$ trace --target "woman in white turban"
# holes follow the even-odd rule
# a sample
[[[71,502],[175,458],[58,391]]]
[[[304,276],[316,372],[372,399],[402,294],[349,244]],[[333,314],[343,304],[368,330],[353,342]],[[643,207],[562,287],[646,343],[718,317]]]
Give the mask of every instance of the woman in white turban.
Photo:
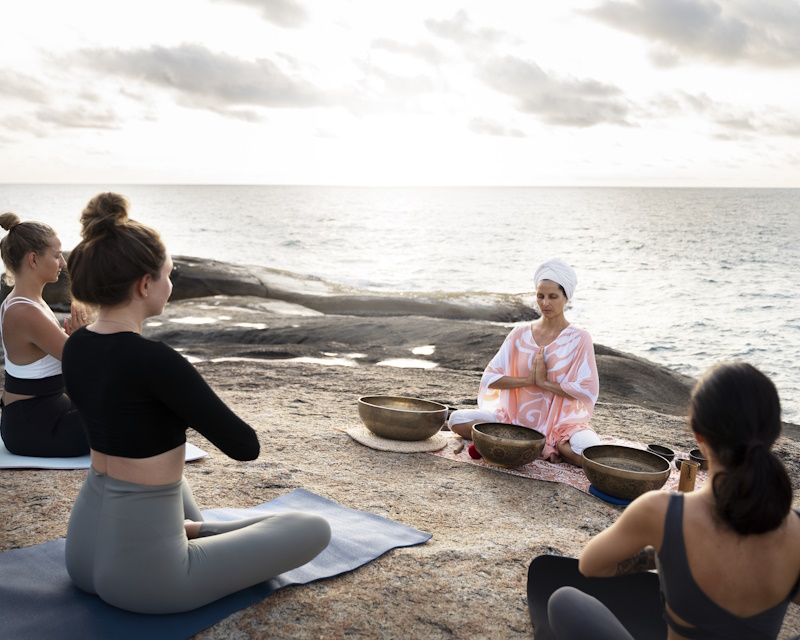
[[[584,448],[600,443],[598,436],[588,425],[600,390],[592,340],[588,332],[570,324],[563,313],[567,303],[573,296],[577,282],[575,271],[563,261],[555,259],[541,264],[535,274],[537,303],[542,314],[538,320],[518,326],[509,333],[500,349],[484,371],[478,396],[478,410],[461,410],[452,412],[449,423],[451,431],[465,438],[471,438],[472,425],[479,422],[512,423],[532,428],[546,436],[542,457],[552,462],[567,461],[581,467],[581,454]]]

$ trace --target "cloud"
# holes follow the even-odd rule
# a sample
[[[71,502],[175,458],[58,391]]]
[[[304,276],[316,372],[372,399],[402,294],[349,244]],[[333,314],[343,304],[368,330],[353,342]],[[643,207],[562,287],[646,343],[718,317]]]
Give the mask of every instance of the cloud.
[[[478,76],[488,86],[515,99],[518,111],[536,115],[549,124],[574,127],[588,127],[605,123],[621,125],[630,125],[628,118],[631,109],[618,88],[591,80],[562,79],[546,74],[536,63],[511,56],[493,58],[478,70]]]
[[[628,1],[608,0],[584,13],[612,27],[647,39],[655,43],[657,52],[653,54],[656,64],[666,61],[672,64],[680,57],[704,58],[727,64],[746,62],[763,67],[800,67],[800,4],[787,0],[727,0],[723,3],[712,0],[634,0]]]
[[[58,125],[62,127],[73,128],[116,129],[121,128],[121,124],[114,112],[110,108],[100,109],[91,109],[82,104],[66,108],[58,108],[46,107],[39,109],[36,113],[36,118],[41,122]]]
[[[0,69],[0,96],[4,96],[37,103],[46,103],[49,96],[43,85],[36,79],[29,76],[5,69]]]
[[[694,94],[681,91],[670,95],[660,95],[648,104],[646,113],[641,116],[653,119],[686,116],[699,116],[710,126],[712,137],[722,140],[739,140],[761,136],[800,137],[800,116],[774,105],[767,105],[757,111],[714,100],[705,93]]]
[[[0,119],[0,130],[4,130],[8,133],[14,133],[25,132],[34,135],[35,137],[42,138],[46,136],[45,127],[41,126],[37,126],[35,119],[28,118],[16,115],[12,115]],[[13,141],[12,138],[6,137],[6,141]]]
[[[481,135],[485,135],[501,137],[507,137],[522,138],[527,137],[525,133],[519,129],[506,127],[498,122],[494,120],[486,118],[473,118],[469,124],[469,129],[474,133]]]
[[[476,28],[464,10],[460,10],[454,17],[448,20],[441,20],[429,19],[425,21],[425,26],[430,32],[439,37],[466,47],[482,47],[491,46],[505,40],[508,36],[502,31],[490,28]]]
[[[343,88],[336,96],[337,102],[356,116],[375,115],[379,116],[429,112],[431,104],[431,96],[439,90],[437,82],[425,73],[400,74],[389,71],[381,66],[365,60],[357,60],[353,62],[362,74],[354,85]]]
[[[269,59],[243,60],[224,53],[215,53],[199,45],[185,44],[174,48],[158,46],[135,50],[84,50],[74,54],[73,60],[84,66],[103,73],[167,89],[178,94],[180,103],[190,107],[207,109],[232,117],[252,120],[255,114],[234,107],[300,108],[320,106],[326,104],[326,99],[321,92],[305,80],[287,73]]]
[[[444,54],[431,44],[423,42],[419,42],[412,44],[383,38],[372,41],[372,47],[376,49],[381,49],[393,53],[405,55],[420,59],[425,62],[432,65],[437,66],[445,60]]]
[[[672,68],[680,65],[681,61],[680,57],[677,52],[672,49],[661,47],[652,47],[648,53],[648,57],[653,65],[655,67],[665,69]]]
[[[435,84],[431,78],[422,74],[418,74],[411,76],[392,73],[376,65],[366,62],[357,62],[365,77],[364,88],[373,93],[387,94],[397,98],[418,96],[435,91]]]
[[[309,15],[302,5],[294,0],[215,0],[219,2],[225,2],[254,8],[259,10],[263,19],[278,26],[286,28],[299,28],[304,26],[309,20]]]

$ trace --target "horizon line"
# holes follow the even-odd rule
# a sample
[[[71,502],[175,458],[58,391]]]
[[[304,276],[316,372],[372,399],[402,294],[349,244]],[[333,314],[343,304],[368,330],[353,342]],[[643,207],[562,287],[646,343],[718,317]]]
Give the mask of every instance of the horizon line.
[[[173,183],[143,182],[109,182],[0,182],[0,186],[71,186],[82,187],[86,186],[99,187],[106,185],[160,187],[285,187],[323,188],[404,189],[484,189],[488,188],[505,189],[673,189],[736,189],[791,190],[800,189],[800,186],[756,186],[738,185],[734,186],[712,185],[643,185],[621,184],[574,184],[570,185],[558,184],[336,184],[314,183],[207,183],[177,182]]]

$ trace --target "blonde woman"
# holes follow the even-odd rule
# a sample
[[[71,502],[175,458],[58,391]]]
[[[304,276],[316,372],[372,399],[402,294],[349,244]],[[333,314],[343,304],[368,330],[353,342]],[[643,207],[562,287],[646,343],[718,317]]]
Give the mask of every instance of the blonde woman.
[[[64,389],[61,361],[63,347],[70,333],[90,320],[84,308],[77,305],[73,306],[71,318],[66,318],[63,329],[42,296],[45,285],[57,281],[61,270],[66,266],[61,250],[61,243],[55,231],[46,224],[30,221],[22,222],[15,213],[5,213],[0,216],[0,224],[8,233],[0,242],[0,252],[6,268],[6,280],[13,282],[13,288],[0,306],[0,334],[5,361],[5,373],[0,430],[6,449],[16,455],[47,457],[71,457],[87,454],[89,449],[80,419]]]

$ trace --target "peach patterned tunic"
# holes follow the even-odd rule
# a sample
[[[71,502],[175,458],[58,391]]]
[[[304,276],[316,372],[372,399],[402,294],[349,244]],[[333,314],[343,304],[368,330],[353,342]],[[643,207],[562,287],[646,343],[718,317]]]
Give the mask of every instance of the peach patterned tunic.
[[[504,376],[525,377],[530,373],[534,359],[541,348],[534,340],[529,323],[513,329],[483,373],[478,398],[479,409],[493,412],[500,422],[513,423],[532,428],[546,436],[546,443],[542,456],[546,458],[553,452],[557,453],[556,444],[568,441],[573,434],[587,429],[599,392],[599,382],[592,340],[588,332],[571,325],[564,329],[552,343],[544,347],[548,380],[560,384],[561,388],[572,397],[563,397],[534,386],[506,390],[490,389],[489,385]]]

